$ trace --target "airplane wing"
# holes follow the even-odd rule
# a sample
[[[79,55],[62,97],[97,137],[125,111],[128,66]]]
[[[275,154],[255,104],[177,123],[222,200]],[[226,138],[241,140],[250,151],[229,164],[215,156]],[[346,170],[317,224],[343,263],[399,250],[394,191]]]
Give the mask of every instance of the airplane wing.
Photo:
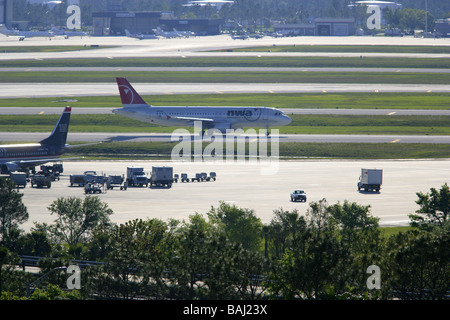
[[[23,168],[29,168],[41,165],[50,162],[59,162],[67,160],[72,160],[81,159],[84,157],[76,157],[74,158],[51,158],[35,160],[26,160],[14,161],[10,162],[13,163],[17,166]]]
[[[214,123],[214,119],[208,118],[189,117],[178,116],[170,116],[171,119],[173,119],[189,121],[193,122],[198,121],[205,122],[213,124]]]

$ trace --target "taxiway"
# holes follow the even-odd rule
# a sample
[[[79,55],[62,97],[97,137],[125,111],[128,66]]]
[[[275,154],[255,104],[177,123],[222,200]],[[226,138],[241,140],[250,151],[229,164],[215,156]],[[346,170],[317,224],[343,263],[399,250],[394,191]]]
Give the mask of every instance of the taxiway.
[[[380,226],[408,225],[409,215],[418,209],[416,192],[428,192],[431,187],[440,188],[450,177],[450,160],[393,160],[389,161],[327,160],[279,161],[269,162],[191,162],[137,161],[64,161],[64,172],[60,181],[53,182],[51,189],[27,187],[19,191],[24,194],[23,201],[29,212],[29,220],[21,226],[26,229],[32,228],[34,222],[44,222],[51,223],[57,218],[49,213],[47,207],[59,197],[85,197],[83,187],[69,187],[69,174],[81,174],[86,170],[95,170],[99,174],[126,174],[126,166],[143,166],[148,173],[152,166],[172,166],[175,174],[187,173],[191,177],[198,172],[216,172],[218,177],[216,182],[203,182],[175,183],[171,189],[130,188],[126,191],[110,190],[98,196],[115,212],[110,219],[116,223],[123,223],[135,219],[159,218],[164,220],[171,219],[186,219],[196,213],[204,214],[224,201],[240,207],[254,210],[255,214],[265,223],[269,223],[273,216],[273,210],[280,209],[291,211],[297,209],[301,215],[306,214],[309,202],[326,199],[329,204],[348,201],[371,206],[371,215],[380,218]],[[383,169],[383,185],[380,193],[365,193],[357,191],[356,186],[361,168],[374,168]],[[307,203],[292,203],[289,196],[293,189],[304,189],[308,195]]]

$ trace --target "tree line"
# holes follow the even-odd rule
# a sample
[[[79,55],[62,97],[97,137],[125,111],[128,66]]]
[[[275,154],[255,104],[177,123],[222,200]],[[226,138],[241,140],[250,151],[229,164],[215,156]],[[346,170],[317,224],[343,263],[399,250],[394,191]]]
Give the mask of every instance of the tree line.
[[[270,299],[297,300],[350,299],[432,299],[437,300],[450,299],[450,224],[448,220],[450,209],[450,191],[447,183],[438,190],[431,188],[429,193],[417,193],[419,210],[410,216],[412,228],[389,236],[384,235],[377,218],[370,215],[370,207],[346,201],[330,204],[325,199],[310,203],[305,214],[276,208],[270,222],[264,225],[254,211],[223,202],[204,214],[195,213],[186,220],[137,219],[121,224],[111,223],[112,210],[97,196],[59,198],[47,207],[55,219],[53,223],[35,223],[30,232],[24,232],[19,225],[28,219],[27,209],[21,202],[22,195],[9,180],[0,177],[0,299],[122,299],[195,300],[199,299],[222,300],[265,300]],[[39,256],[40,277],[48,277],[31,293],[26,291],[27,284],[37,279],[30,274],[17,268],[23,255]],[[67,273],[51,271],[74,264],[74,260],[95,261],[96,263],[81,270],[79,289],[67,290]],[[373,279],[378,280],[378,286],[373,286]]]
[[[176,18],[221,18],[227,21],[234,21],[248,28],[249,26],[269,28],[278,23],[307,23],[318,17],[337,18],[354,18],[359,27],[365,27],[365,21],[368,17],[365,6],[351,8],[347,6],[355,2],[348,0],[322,0],[318,1],[302,0],[237,0],[232,4],[223,5],[219,10],[211,6],[185,6],[186,0],[145,0],[127,1],[123,0],[112,2],[101,0],[96,1],[80,0],[80,4],[83,27],[92,26],[92,13],[100,11],[157,11],[172,12]],[[427,1],[427,8],[424,1],[410,0],[402,0],[402,9],[393,10],[385,9],[386,24],[393,28],[400,28],[406,30],[425,29],[425,9],[428,13],[429,31],[432,31],[435,19],[450,18],[450,4],[442,1]],[[46,4],[30,3],[26,0],[14,0],[13,15],[15,21],[29,21],[32,28],[44,28],[52,24],[65,27],[67,2],[63,0],[62,4],[50,6]]]

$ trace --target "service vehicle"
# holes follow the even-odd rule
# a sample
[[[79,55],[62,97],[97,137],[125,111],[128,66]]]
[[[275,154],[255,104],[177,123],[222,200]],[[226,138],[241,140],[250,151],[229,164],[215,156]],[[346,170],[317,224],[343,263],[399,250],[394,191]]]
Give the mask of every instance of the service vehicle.
[[[31,186],[34,187],[40,188],[44,187],[51,188],[51,178],[41,173],[36,173],[32,175],[31,180]]]
[[[307,196],[304,190],[300,190],[298,189],[292,192],[290,196],[291,200],[295,202],[298,201],[306,202],[307,198]]]
[[[135,187],[133,186],[140,187],[147,187],[149,183],[149,179],[148,178],[145,174],[144,169],[143,167],[127,167],[127,176],[126,181],[130,187]]]
[[[361,191],[362,189],[366,192],[379,192],[381,188],[382,182],[382,177],[383,173],[382,169],[368,169],[362,168],[358,183],[357,184],[358,191]]]
[[[113,190],[115,186],[120,188],[120,190],[126,190],[126,188],[124,185],[124,177],[120,175],[109,175],[106,181],[107,190]]]
[[[92,182],[96,179],[97,175],[96,171],[86,171],[82,174],[71,174],[70,177],[70,186],[77,185],[81,187],[85,186],[87,183]]]
[[[10,174],[10,178],[15,184],[17,188],[21,187],[25,188],[27,184],[27,174],[23,172],[11,172]]]
[[[172,185],[174,181],[173,172],[173,167],[167,167],[165,166],[161,167],[157,166],[153,166],[150,181],[150,186],[153,187],[166,187],[170,188]]]

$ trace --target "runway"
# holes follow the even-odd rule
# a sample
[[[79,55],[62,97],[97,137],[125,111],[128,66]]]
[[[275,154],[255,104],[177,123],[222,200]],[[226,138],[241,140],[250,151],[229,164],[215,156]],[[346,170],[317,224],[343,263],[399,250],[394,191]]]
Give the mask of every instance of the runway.
[[[261,39],[234,40],[227,34],[216,36],[151,40],[140,40],[124,37],[74,37],[67,40],[57,36],[50,41],[45,38],[33,38],[20,42],[12,38],[0,36],[2,46],[55,46],[62,45],[95,46],[101,48],[94,50],[89,50],[62,52],[6,53],[0,54],[0,60],[26,60],[72,58],[107,58],[111,59],[129,57],[197,57],[214,56],[219,58],[225,56],[251,56],[255,57],[268,56],[297,56],[356,57],[354,58],[367,57],[430,58],[449,58],[448,54],[401,53],[321,52],[235,52],[233,49],[246,47],[265,46],[324,45],[363,45],[426,46],[450,46],[450,41],[446,38],[437,39],[406,37],[373,37],[369,36],[333,37],[289,37],[279,38],[265,37]]]
[[[187,94],[225,94],[232,93],[236,94],[241,93],[331,93],[354,92],[397,92],[401,93],[410,92],[439,92],[446,93],[450,92],[450,85],[418,84],[366,84],[310,83],[261,83],[257,84],[249,83],[136,83],[132,86],[142,95]],[[2,83],[0,86],[0,98],[6,99],[13,98],[25,98],[62,97],[66,98],[88,96],[105,96],[118,95],[117,86],[113,78],[110,83]]]
[[[29,230],[33,225],[33,221],[50,223],[57,218],[49,214],[47,207],[59,197],[85,197],[82,187],[69,187],[69,174],[81,174],[86,170],[95,170],[99,174],[126,174],[126,166],[143,166],[146,172],[150,171],[152,166],[172,166],[177,174],[186,173],[191,177],[198,172],[216,172],[218,177],[216,182],[201,182],[177,183],[170,189],[130,188],[126,191],[115,189],[99,196],[114,212],[110,219],[116,223],[122,223],[134,219],[159,218],[165,220],[172,218],[177,219],[186,219],[196,213],[205,214],[213,206],[217,207],[222,200],[240,207],[252,209],[264,223],[269,223],[273,216],[273,210],[280,209],[291,211],[297,209],[301,215],[306,214],[308,203],[325,198],[330,205],[347,200],[362,205],[371,205],[371,215],[381,218],[379,224],[386,226],[407,225],[409,220],[408,215],[418,210],[416,192],[428,192],[431,187],[440,188],[450,177],[450,160],[394,160],[390,161],[328,160],[305,160],[303,161],[285,161],[266,163],[237,162],[233,163],[194,162],[132,161],[64,161],[64,171],[61,181],[53,182],[51,189],[39,189],[29,186],[19,191],[24,194],[23,200],[29,211],[29,220],[20,227]],[[383,185],[380,193],[361,193],[355,188],[362,168],[374,168],[383,169]],[[307,203],[292,203],[289,194],[295,189],[304,189],[308,197]]]
[[[310,143],[416,143],[439,144],[450,144],[450,136],[430,135],[361,135],[357,134],[353,135],[331,134],[281,134],[276,137],[280,143],[287,142]],[[76,142],[94,143],[105,141],[115,141],[119,142],[123,141],[136,142],[178,142],[181,137],[177,134],[173,136],[169,133],[119,133],[97,132],[82,133],[74,132],[69,132],[67,142],[68,144]],[[47,137],[50,133],[24,132],[0,132],[0,141],[5,142],[28,142],[39,141]],[[257,136],[248,135],[249,140],[257,139]],[[182,139],[192,139],[192,136],[187,136]],[[205,138],[204,142],[209,142],[211,139]],[[272,133],[272,139],[276,138]]]
[[[376,115],[380,116],[387,115],[391,116],[400,115],[404,116],[409,115],[434,116],[450,116],[450,110],[437,110],[415,109],[335,109],[292,108],[279,108],[287,114],[333,115]],[[43,107],[0,107],[0,115],[38,115],[47,114],[51,115],[56,114],[60,114],[62,109],[59,107]],[[78,108],[74,107],[72,110],[72,114],[111,114],[114,107],[96,107]],[[58,99],[54,101],[58,103],[65,103],[71,106],[76,106],[77,98],[72,99],[68,98],[66,99]]]

